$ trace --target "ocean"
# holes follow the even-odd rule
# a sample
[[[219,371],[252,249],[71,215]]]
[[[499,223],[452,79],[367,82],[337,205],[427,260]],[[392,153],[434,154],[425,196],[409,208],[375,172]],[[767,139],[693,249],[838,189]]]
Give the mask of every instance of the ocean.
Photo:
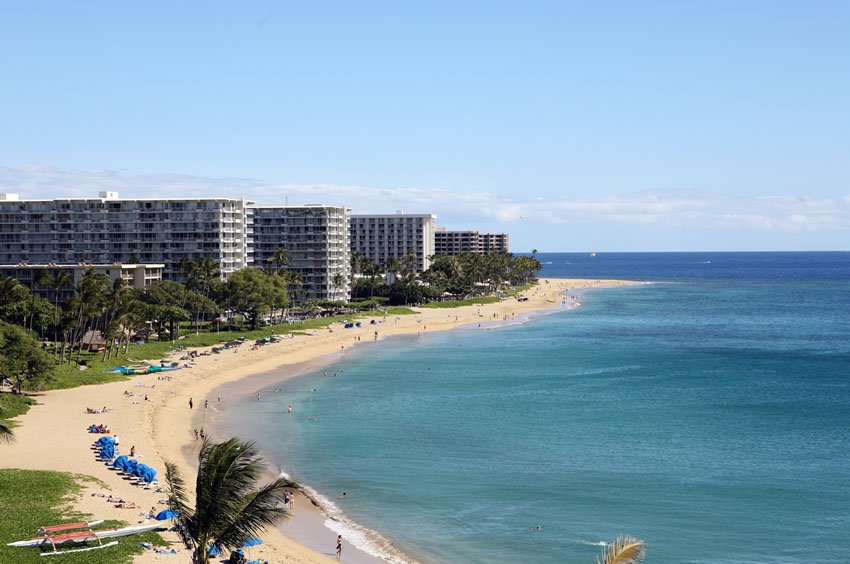
[[[270,461],[315,490],[336,518],[332,525],[351,542],[396,561],[593,563],[602,543],[627,533],[647,541],[647,563],[847,563],[850,509],[850,253],[601,253],[597,254],[541,253],[542,276],[645,280],[653,284],[593,290],[576,296],[569,305],[506,327],[458,330],[363,344],[337,363],[282,384],[283,391],[225,412],[224,428],[258,441]]]

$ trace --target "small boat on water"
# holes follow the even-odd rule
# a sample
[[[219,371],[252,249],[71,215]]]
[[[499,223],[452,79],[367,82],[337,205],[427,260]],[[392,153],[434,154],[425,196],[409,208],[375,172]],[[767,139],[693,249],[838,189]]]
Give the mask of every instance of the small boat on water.
[[[8,543],[8,546],[42,548],[52,548],[52,552],[48,552],[43,555],[58,554],[99,549],[116,545],[117,541],[104,544],[100,540],[132,535],[153,530],[162,527],[162,523],[154,523],[131,526],[115,529],[91,530],[90,527],[104,522],[100,520],[90,522],[61,525],[40,528],[39,531],[43,536],[36,538]],[[97,540],[98,546],[75,550],[57,551],[57,547],[69,544],[89,542]],[[84,531],[73,531],[73,529],[90,528]]]
[[[596,252],[590,252],[589,255],[591,258],[596,257]]]

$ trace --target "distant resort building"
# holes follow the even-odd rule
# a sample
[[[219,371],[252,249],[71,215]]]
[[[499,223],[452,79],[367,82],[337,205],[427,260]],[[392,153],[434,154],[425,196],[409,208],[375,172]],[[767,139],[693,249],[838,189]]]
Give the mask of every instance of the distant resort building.
[[[450,231],[438,226],[435,233],[435,255],[455,255],[464,253],[483,254],[488,254],[492,252],[509,252],[509,237],[507,233],[480,233],[476,230],[456,231]]]
[[[329,301],[350,301],[350,267],[349,210],[341,206],[317,205],[293,206],[272,206],[256,205],[250,207],[253,222],[253,255],[254,265],[259,267],[268,266],[275,267],[275,254],[280,247],[289,253],[289,261],[285,268],[299,274],[302,284],[291,288],[294,301],[299,302],[310,299]]]
[[[34,293],[50,300],[54,300],[56,289],[38,283],[44,273],[53,274],[59,271],[66,271],[69,275],[69,283],[59,290],[59,299],[64,300],[74,295],[76,286],[88,270],[108,276],[112,282],[119,278],[123,279],[129,288],[142,289],[162,280],[164,264],[87,264],[83,263],[75,265],[37,264],[20,263],[15,265],[0,265],[0,275],[16,279]]]
[[[126,280],[131,287],[142,288],[159,279],[184,281],[187,275],[180,270],[182,264],[208,258],[217,266],[223,280],[237,270],[250,266],[283,268],[298,274],[302,283],[291,286],[293,300],[349,301],[350,297],[351,253],[356,252],[386,270],[392,258],[401,261],[412,254],[416,271],[427,271],[434,254],[483,253],[508,250],[508,235],[437,229],[435,214],[375,214],[352,215],[345,206],[323,205],[283,206],[261,205],[239,198],[120,199],[117,193],[104,191],[96,198],[21,199],[15,194],[0,194],[0,263],[3,275],[12,276],[43,295],[46,290],[36,284],[42,270],[67,269],[77,282],[87,268]],[[284,249],[288,255],[288,264],[277,264],[277,249]]]
[[[401,260],[410,252],[415,258],[415,269],[420,272],[430,268],[430,258],[435,251],[436,214],[406,214],[399,212],[395,214],[367,215],[351,215],[351,250],[386,269],[391,258]]]
[[[186,277],[180,271],[180,262],[208,258],[216,262],[223,278],[235,271],[251,264],[251,230],[244,198],[119,199],[116,192],[101,192],[99,198],[81,199],[21,200],[14,194],[0,194],[0,264],[41,264],[76,265],[82,263],[109,265],[116,263],[163,264],[162,278],[182,281]]]

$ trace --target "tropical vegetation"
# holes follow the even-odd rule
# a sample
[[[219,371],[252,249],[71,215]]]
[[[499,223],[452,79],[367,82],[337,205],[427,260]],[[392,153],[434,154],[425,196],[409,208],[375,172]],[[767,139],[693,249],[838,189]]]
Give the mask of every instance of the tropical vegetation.
[[[165,477],[169,492],[168,507],[177,513],[178,530],[187,547],[195,551],[195,563],[204,564],[209,563],[212,546],[222,550],[233,550],[242,546],[249,537],[254,537],[288,515],[284,505],[284,494],[298,489],[298,484],[284,477],[258,487],[257,482],[264,470],[264,464],[253,443],[232,439],[217,444],[206,439],[200,447],[197,476],[195,482],[194,503],[189,502],[186,484],[173,463],[166,463]]]

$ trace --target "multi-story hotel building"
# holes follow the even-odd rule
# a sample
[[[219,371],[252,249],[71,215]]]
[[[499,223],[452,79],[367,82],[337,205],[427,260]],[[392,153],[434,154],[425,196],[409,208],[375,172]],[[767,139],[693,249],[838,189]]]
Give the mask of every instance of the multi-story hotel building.
[[[492,252],[509,252],[509,237],[508,233],[480,233],[482,254],[488,254]]]
[[[394,258],[400,260],[409,252],[415,256],[417,271],[424,271],[430,267],[430,258],[434,253],[434,248],[436,225],[436,216],[432,214],[404,214],[400,212],[395,214],[373,215],[351,215],[351,250],[386,268],[389,260]]]
[[[0,264],[76,264],[80,263],[103,264],[124,263],[163,264],[163,278],[179,280],[184,279],[179,267],[183,260],[191,261],[201,258],[211,258],[218,266],[223,277],[252,263],[250,218],[246,208],[250,202],[234,198],[120,199],[115,192],[101,192],[99,198],[83,199],[21,200],[15,194],[0,194]]]
[[[274,257],[278,248],[284,248],[289,254],[289,262],[286,268],[299,274],[303,284],[291,288],[293,299],[298,302],[310,299],[337,301],[348,301],[350,297],[350,273],[349,211],[346,207],[322,205],[288,206],[269,206],[257,205],[250,208],[253,215],[253,251],[254,265],[259,267],[269,265],[275,268]]]
[[[123,279],[129,288],[142,289],[152,284],[162,280],[163,264],[82,264],[72,265],[19,263],[15,265],[0,265],[0,275],[16,279],[33,292],[52,301],[56,296],[56,289],[51,287],[40,284],[41,275],[46,272],[52,274],[58,271],[66,271],[69,275],[69,283],[59,290],[59,299],[64,300],[72,296],[75,292],[75,288],[87,271],[106,275],[113,281],[119,278]]]
[[[435,255],[455,255],[463,253],[486,254],[493,252],[508,252],[508,233],[480,233],[476,230],[460,231],[449,231],[444,228],[437,228],[435,235]]]

